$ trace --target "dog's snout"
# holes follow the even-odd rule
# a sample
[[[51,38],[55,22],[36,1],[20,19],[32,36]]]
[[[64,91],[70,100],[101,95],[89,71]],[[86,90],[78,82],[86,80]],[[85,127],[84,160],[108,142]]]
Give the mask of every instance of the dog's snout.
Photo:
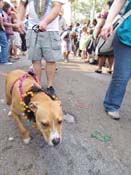
[[[60,138],[54,138],[52,141],[53,145],[55,146],[59,144],[60,142]]]

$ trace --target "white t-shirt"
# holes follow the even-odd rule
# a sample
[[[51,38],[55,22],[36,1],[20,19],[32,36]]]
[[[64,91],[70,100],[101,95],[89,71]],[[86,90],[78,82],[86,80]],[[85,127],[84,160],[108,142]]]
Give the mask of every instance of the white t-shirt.
[[[52,3],[56,1],[57,2],[61,2],[59,3],[63,4],[67,1],[65,0],[50,0],[49,5],[48,3],[48,7],[46,7],[47,9],[44,15],[44,16],[43,15],[40,19],[38,16],[35,10],[34,1],[32,0],[28,0],[28,12],[29,16],[28,20],[29,24],[28,29],[32,29],[33,26],[37,24],[39,24],[40,20],[41,22],[43,18],[44,19],[45,16],[47,16],[51,10],[52,8]],[[48,31],[59,31],[59,24],[58,17],[56,17],[49,25],[48,23],[47,30]]]

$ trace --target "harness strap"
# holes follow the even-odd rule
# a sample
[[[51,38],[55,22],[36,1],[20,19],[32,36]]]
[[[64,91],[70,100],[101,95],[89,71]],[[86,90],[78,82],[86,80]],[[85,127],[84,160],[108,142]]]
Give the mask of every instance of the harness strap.
[[[18,80],[19,82],[19,87],[18,85],[19,88],[20,96],[23,102],[23,96],[22,98],[23,93],[23,89],[22,88],[23,82],[28,76],[32,76],[34,79],[39,85],[41,87],[40,81],[39,80],[36,74],[35,73],[33,68],[30,68],[26,73],[14,81],[12,85],[10,91],[11,96],[13,91],[14,86]]]
[[[10,91],[11,96],[12,95],[13,89],[15,84],[19,79],[19,78],[15,80],[12,85]]]
[[[22,94],[23,96],[23,89],[22,88],[23,82],[29,75],[30,74],[26,73],[21,77],[19,79],[20,83],[19,81],[19,87],[18,85],[19,88],[20,96],[22,99],[23,100]]]

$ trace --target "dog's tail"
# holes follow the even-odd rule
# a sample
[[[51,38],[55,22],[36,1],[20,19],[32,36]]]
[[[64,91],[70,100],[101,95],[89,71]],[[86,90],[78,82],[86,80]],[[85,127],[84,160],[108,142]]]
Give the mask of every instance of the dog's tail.
[[[6,77],[7,75],[8,74],[0,71],[0,76],[2,76]]]

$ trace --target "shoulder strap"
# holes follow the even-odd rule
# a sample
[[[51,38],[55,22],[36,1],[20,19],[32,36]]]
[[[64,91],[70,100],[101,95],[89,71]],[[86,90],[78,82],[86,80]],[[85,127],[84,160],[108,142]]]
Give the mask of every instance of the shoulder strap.
[[[118,18],[114,18],[116,19],[113,21],[113,29],[115,29],[119,27],[124,21],[125,20],[131,15],[131,8],[129,11],[122,16],[119,16]]]
[[[129,11],[122,16],[123,20],[124,20],[131,15],[131,8]]]
[[[124,20],[128,18],[131,14],[131,8],[129,11],[122,16],[121,16],[119,24],[122,24],[120,23],[124,22]]]

